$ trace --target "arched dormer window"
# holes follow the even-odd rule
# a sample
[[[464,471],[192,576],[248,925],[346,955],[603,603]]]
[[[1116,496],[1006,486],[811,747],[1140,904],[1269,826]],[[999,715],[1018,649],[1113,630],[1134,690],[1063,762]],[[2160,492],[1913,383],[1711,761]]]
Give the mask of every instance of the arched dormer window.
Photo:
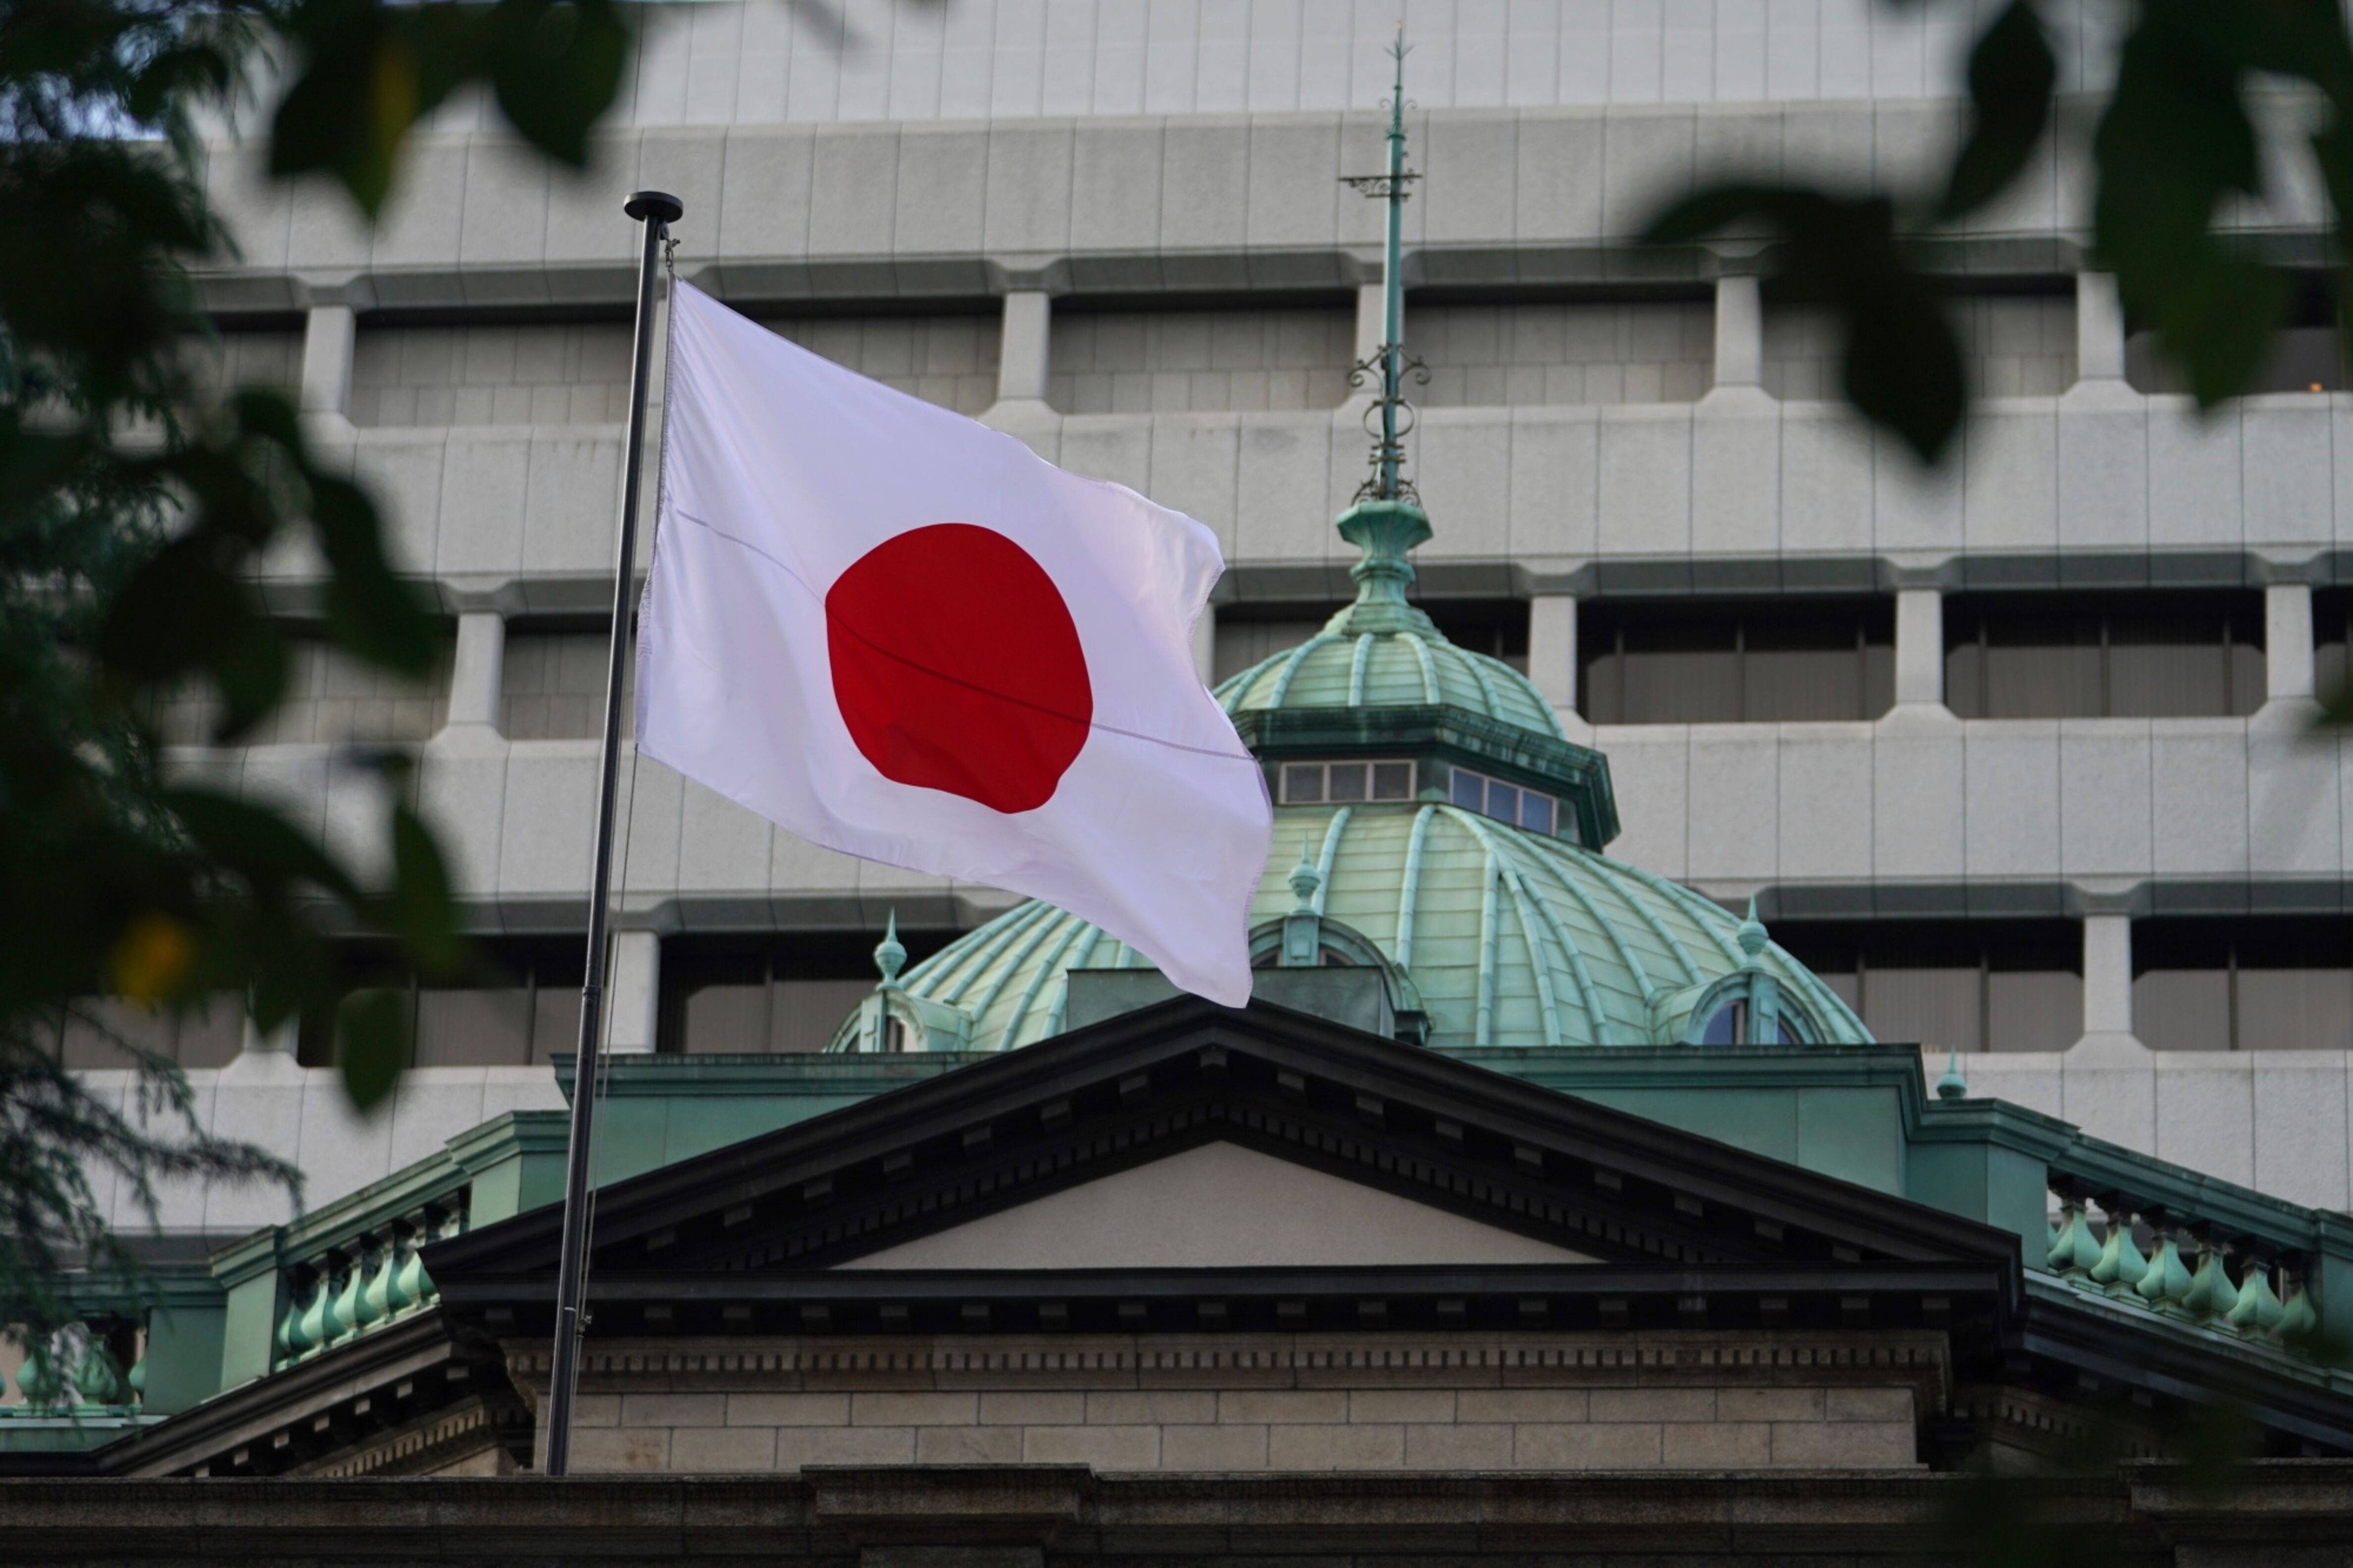
[[[1742,968],[1706,985],[1690,1010],[1683,1032],[1684,1044],[1710,1046],[1795,1046],[1813,1044],[1824,1037],[1820,1029],[1775,976],[1765,970],[1761,957],[1769,939],[1766,927],[1757,919],[1753,903],[1736,937],[1744,955]]]

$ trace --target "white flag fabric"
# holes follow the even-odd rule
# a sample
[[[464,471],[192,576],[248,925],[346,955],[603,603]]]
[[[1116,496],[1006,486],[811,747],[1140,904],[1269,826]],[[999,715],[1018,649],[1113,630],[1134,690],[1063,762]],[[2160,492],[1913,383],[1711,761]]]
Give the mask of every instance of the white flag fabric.
[[[1259,767],[1196,672],[1191,630],[1224,563],[1208,528],[1120,486],[1064,473],[1008,436],[882,385],[801,349],[681,282],[673,293],[659,538],[641,611],[635,718],[638,750],[803,837],[857,857],[1008,889],[1060,905],[1136,948],[1182,988],[1236,1007],[1249,997],[1248,909],[1271,848],[1271,810]]]

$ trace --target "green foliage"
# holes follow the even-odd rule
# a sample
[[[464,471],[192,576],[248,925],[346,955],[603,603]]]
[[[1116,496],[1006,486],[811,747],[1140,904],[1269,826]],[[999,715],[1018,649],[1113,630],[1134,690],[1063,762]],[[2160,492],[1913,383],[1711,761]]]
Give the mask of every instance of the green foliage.
[[[2330,200],[2336,253],[2353,254],[2353,49],[2343,8],[2316,0],[2147,0],[2131,9],[2113,85],[2090,142],[2094,264],[2115,274],[2125,307],[2154,329],[2159,353],[2182,369],[2201,407],[2246,391],[2263,364],[2289,299],[2283,272],[2234,245],[2221,229],[2234,203],[2265,196],[2264,152],[2248,99],[2258,84],[2300,83],[2318,93],[2327,116],[2308,148]],[[1806,300],[1826,306],[1841,319],[1848,339],[1846,394],[1858,409],[1932,461],[1947,452],[1966,412],[1968,391],[1952,325],[1931,302],[1930,283],[1914,245],[1988,207],[2051,154],[2057,68],[2033,0],[2013,0],[1984,24],[1969,59],[1970,124],[1933,190],[1886,194],[1884,208],[1802,184],[1704,188],[1656,216],[1649,238],[1683,244],[1746,224],[1778,242],[1776,270]],[[1885,376],[1887,365],[1918,366],[1910,375]],[[1886,226],[1864,214],[1883,209]]]
[[[286,694],[290,637],[254,589],[254,567],[271,553],[304,547],[321,563],[317,628],[344,658],[413,679],[432,669],[444,630],[387,556],[371,497],[318,457],[282,391],[206,392],[189,367],[209,333],[189,272],[233,259],[232,240],[206,202],[198,119],[249,99],[260,61],[285,67],[269,152],[274,171],[328,174],[370,216],[396,188],[402,145],[418,117],[470,84],[486,85],[526,142],[575,166],[619,83],[631,37],[611,0],[389,5],[377,0],[17,0],[0,8],[0,206],[11,214],[11,243],[0,247],[0,1322],[46,1321],[61,1266],[131,1267],[103,1222],[92,1182],[108,1169],[152,1215],[159,1181],[296,1181],[281,1162],[205,1133],[174,1064],[118,1040],[138,1069],[131,1105],[92,1096],[57,1060],[61,1023],[100,995],[168,1013],[237,993],[260,1028],[333,1018],[349,1094],[364,1108],[396,1081],[409,1033],[396,996],[341,1005],[350,981],[330,931],[387,938],[427,976],[471,969],[441,850],[413,806],[410,763],[397,753],[352,754],[337,765],[374,773],[382,796],[386,868],[364,873],[278,807],[204,786],[169,759],[153,716],[164,700],[195,695],[217,715],[214,739],[233,742],[266,721]]]

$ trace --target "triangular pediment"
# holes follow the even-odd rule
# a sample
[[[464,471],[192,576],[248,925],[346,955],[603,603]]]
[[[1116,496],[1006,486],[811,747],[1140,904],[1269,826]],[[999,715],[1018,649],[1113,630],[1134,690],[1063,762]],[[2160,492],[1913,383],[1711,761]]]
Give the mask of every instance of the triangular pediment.
[[[863,1269],[1109,1269],[1577,1264],[1595,1261],[1586,1255],[1228,1142],[1218,1140],[1095,1179],[958,1225],[844,1260],[837,1267]]]

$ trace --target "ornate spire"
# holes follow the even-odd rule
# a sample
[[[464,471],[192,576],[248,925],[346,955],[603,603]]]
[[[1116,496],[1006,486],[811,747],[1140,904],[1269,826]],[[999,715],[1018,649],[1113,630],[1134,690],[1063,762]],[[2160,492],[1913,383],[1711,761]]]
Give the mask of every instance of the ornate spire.
[[[884,988],[893,985],[906,960],[907,952],[895,935],[895,907],[890,911],[887,921],[885,936],[874,951],[873,955]]]
[[[1291,872],[1288,879],[1296,901],[1293,913],[1309,915],[1314,914],[1314,898],[1321,886],[1321,876],[1313,855],[1312,837],[1303,836],[1301,859]]]
[[[1377,381],[1379,390],[1366,422],[1374,438],[1371,476],[1358,492],[1358,500],[1418,502],[1411,482],[1402,479],[1403,439],[1412,427],[1412,411],[1402,396],[1402,382],[1410,374],[1425,383],[1429,375],[1419,362],[1404,359],[1402,340],[1401,219],[1410,184],[1420,176],[1405,168],[1403,63],[1408,50],[1399,21],[1391,53],[1396,65],[1388,129],[1387,167],[1382,174],[1348,177],[1345,182],[1366,196],[1386,203],[1383,340],[1372,356],[1351,370],[1352,385]]]
[[[1408,554],[1431,533],[1412,483],[1401,476],[1405,438],[1412,429],[1414,411],[1402,394],[1409,376],[1426,382],[1429,374],[1419,362],[1406,359],[1402,347],[1401,210],[1419,174],[1405,168],[1403,63],[1407,52],[1400,22],[1390,51],[1396,65],[1387,142],[1387,169],[1381,174],[1348,177],[1345,183],[1386,205],[1383,341],[1371,356],[1352,368],[1351,384],[1378,386],[1365,422],[1373,439],[1370,475],[1356,493],[1356,502],[1336,521],[1340,533],[1364,553],[1350,574],[1359,586],[1347,629],[1354,633],[1409,631],[1435,635],[1426,617],[1408,606],[1405,595],[1416,576]]]

